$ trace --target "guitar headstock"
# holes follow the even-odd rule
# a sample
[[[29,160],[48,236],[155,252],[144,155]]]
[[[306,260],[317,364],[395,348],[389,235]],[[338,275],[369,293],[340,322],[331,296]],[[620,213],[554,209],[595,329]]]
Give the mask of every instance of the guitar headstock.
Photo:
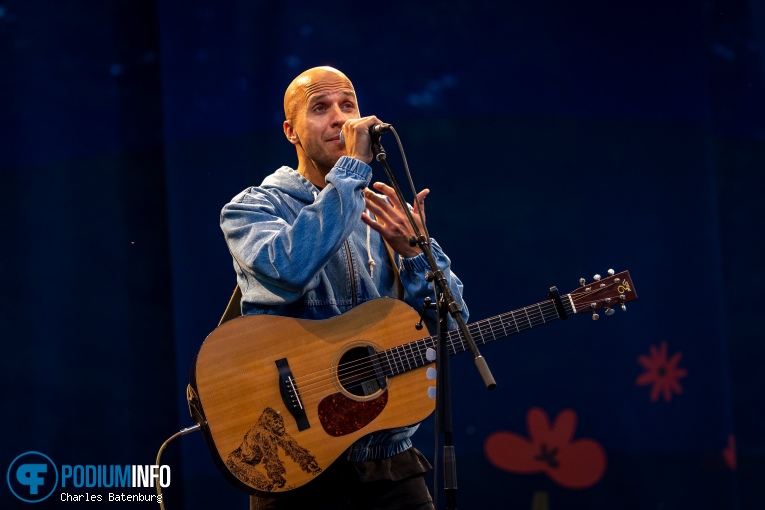
[[[613,270],[608,271],[610,276],[603,278],[599,275],[595,275],[592,283],[586,284],[584,278],[580,279],[581,287],[573,291],[569,295],[574,313],[583,313],[591,311],[593,315],[593,319],[597,320],[600,316],[595,311],[606,308],[605,314],[610,315],[614,313],[614,307],[619,306],[626,311],[626,303],[637,299],[636,291],[628,271],[615,274]]]

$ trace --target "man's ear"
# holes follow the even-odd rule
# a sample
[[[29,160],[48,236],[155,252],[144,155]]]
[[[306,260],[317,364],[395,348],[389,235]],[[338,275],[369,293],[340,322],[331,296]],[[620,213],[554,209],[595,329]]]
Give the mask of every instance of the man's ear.
[[[284,120],[283,127],[284,133],[287,138],[293,145],[297,145],[300,141],[298,136],[296,132],[291,125],[289,120]]]

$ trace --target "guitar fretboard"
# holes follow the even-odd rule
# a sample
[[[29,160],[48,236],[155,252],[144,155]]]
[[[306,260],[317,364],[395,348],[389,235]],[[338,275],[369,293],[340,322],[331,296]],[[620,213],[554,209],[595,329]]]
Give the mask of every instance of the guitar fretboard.
[[[508,312],[467,325],[468,330],[477,345],[483,345],[556,320],[560,318],[557,308],[552,300],[548,300],[513,311]],[[383,369],[384,374],[389,377],[418,368],[431,363],[426,356],[428,349],[436,349],[437,336],[431,336],[376,353],[377,361]],[[448,331],[446,336],[450,355],[462,352],[469,348],[467,341],[459,329]],[[567,296],[561,296],[562,303],[567,314],[575,313]]]

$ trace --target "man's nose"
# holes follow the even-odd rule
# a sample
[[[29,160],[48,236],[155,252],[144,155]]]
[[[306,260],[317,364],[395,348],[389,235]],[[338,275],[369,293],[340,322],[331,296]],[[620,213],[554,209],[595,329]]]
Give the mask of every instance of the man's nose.
[[[333,125],[340,125],[344,124],[347,119],[347,117],[340,107],[339,105],[333,105],[331,109],[331,120]]]

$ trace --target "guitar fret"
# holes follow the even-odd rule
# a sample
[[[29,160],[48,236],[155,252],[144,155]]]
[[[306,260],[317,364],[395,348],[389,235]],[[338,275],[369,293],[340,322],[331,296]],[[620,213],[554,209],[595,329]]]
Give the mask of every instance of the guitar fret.
[[[429,338],[424,338],[419,342],[420,346],[421,356],[421,365],[425,365],[429,363],[427,359],[428,342]]]
[[[396,354],[397,352],[398,358],[397,363],[400,368],[399,372],[403,372],[406,371],[404,365],[404,357],[402,354],[402,346],[398,346],[396,349]]]
[[[516,312],[512,311],[510,313],[513,320],[514,324],[516,328],[516,332],[519,333],[520,333],[520,331],[517,319],[515,317],[515,313]]]
[[[504,336],[509,336],[509,334],[507,333],[503,319],[503,315],[499,315],[498,318],[503,331]]]
[[[469,329],[474,340],[474,341],[482,336],[481,326],[480,321],[479,323],[475,323],[474,327]],[[465,344],[465,349],[463,350],[467,350],[468,346],[467,341],[462,335],[460,340],[464,340]]]
[[[523,310],[524,310],[527,320],[529,323],[529,327],[530,329],[534,327],[533,326],[529,317],[528,312],[528,308],[524,308]]]
[[[419,353],[415,351],[416,343],[409,343],[410,357],[410,362],[413,368],[415,368],[419,367],[418,360],[418,355]]]
[[[456,347],[455,340],[460,338],[459,332],[455,331],[449,331],[446,335],[445,340],[447,343],[447,349],[450,354],[459,352]],[[438,354],[439,350],[439,339],[437,335],[433,335],[431,339],[433,343],[432,347]]]
[[[386,377],[393,375],[390,364],[390,362],[387,349],[386,350],[376,354],[382,365],[382,360],[380,360],[380,356],[384,356],[384,367],[383,371]]]
[[[395,372],[395,374],[397,374],[401,372],[399,360],[397,354],[397,347],[391,349],[391,355]]]
[[[477,323],[478,336],[482,338],[484,337],[484,334],[481,327],[482,325],[482,321]]]
[[[398,347],[393,347],[395,348],[390,349],[391,356],[393,363],[394,370],[394,374],[397,374],[401,373],[400,364],[397,354]]]
[[[498,337],[496,336],[497,330],[491,320],[487,321],[483,321],[489,326],[489,328],[492,338],[492,340],[496,341]],[[483,343],[489,343],[485,341],[484,341]]]
[[[404,349],[404,353],[407,364],[410,370],[412,369],[412,363],[413,355],[411,352],[411,346],[410,348],[410,352],[408,355],[406,351],[407,344],[406,343],[403,347]]]
[[[384,351],[387,365],[388,373],[392,376],[396,374],[392,357],[390,351],[390,349]]]
[[[463,352],[467,349],[466,345],[466,341],[460,331],[456,330],[455,333],[456,338],[458,341],[458,343],[460,350],[458,351],[455,343],[451,342],[454,347],[453,352],[455,353],[459,352]]]
[[[424,350],[422,349],[423,345],[423,340],[418,340],[420,341],[415,342],[417,348],[417,352],[416,365],[418,367],[425,365],[426,358],[425,358],[424,354]]]
[[[381,358],[381,356],[384,352],[383,353],[377,352],[373,352],[371,356],[373,359],[373,367],[380,367],[381,370],[384,376],[388,376],[387,369],[386,371],[387,366],[386,365]]]
[[[500,339],[506,336],[505,330],[503,322],[501,318],[497,322],[493,321],[494,340]]]
[[[554,303],[548,302],[550,306],[548,306],[548,309],[551,309],[554,313],[554,317],[551,313],[551,316],[552,320],[559,319],[560,315],[557,308]]]
[[[541,308],[541,306],[538,302],[537,306],[539,309],[542,317],[543,323],[546,323],[544,316],[544,313]]]
[[[397,365],[399,369],[399,373],[404,372],[405,370],[403,362],[403,358],[401,350],[403,348],[400,346],[396,346]]]
[[[447,351],[451,354],[455,354],[459,352],[457,345],[458,339],[461,343],[461,336],[458,330],[453,330],[446,333],[445,340],[447,344]],[[433,343],[433,349],[439,352],[438,343],[439,345],[439,340],[437,336],[432,337]]]
[[[468,329],[468,330],[473,338],[479,337],[481,335],[480,326],[480,322],[471,324],[467,325]],[[460,340],[462,341],[464,339],[462,335],[460,335]]]
[[[482,340],[488,335],[484,333],[483,332],[481,326],[482,326],[484,321],[481,321],[477,323],[478,337]],[[491,329],[489,325],[490,331],[491,333]]]

